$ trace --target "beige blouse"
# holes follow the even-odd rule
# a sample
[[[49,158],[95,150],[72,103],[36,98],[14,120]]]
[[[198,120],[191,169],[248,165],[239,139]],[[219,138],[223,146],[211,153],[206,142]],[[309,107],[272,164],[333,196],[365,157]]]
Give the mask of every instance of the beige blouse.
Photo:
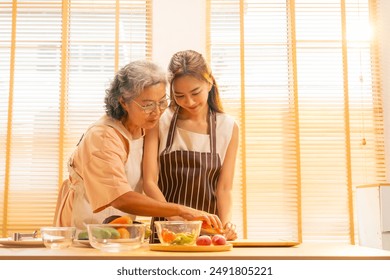
[[[63,184],[67,184],[67,190],[63,196],[63,200],[59,209],[57,224],[63,226],[75,226],[78,228],[85,228],[85,223],[101,223],[103,219],[111,215],[126,215],[125,213],[108,206],[115,199],[129,191],[134,191],[141,192],[142,187],[141,172],[143,145],[143,137],[133,140],[130,134],[124,127],[120,121],[104,116],[89,128],[75,150],[69,161],[69,179]]]

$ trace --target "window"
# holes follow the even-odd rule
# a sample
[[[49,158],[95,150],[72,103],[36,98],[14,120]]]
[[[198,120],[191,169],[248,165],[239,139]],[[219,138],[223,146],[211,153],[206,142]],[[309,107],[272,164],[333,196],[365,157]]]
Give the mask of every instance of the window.
[[[88,125],[104,113],[103,104],[105,90],[117,69],[134,59],[151,58],[151,4],[149,0],[125,1],[66,0],[62,1],[7,1],[0,1],[0,207],[0,235],[5,236],[14,231],[33,231],[39,226],[52,224],[58,188],[60,184],[67,175],[66,163],[78,140]]]
[[[307,0],[252,0],[209,0],[208,5],[208,55],[221,92],[226,111],[235,117],[239,124],[241,132],[241,141],[234,188],[234,222],[238,225],[242,237],[270,239],[293,239],[306,242],[317,241],[329,241],[355,243],[357,236],[354,206],[354,192],[357,185],[386,181],[384,159],[383,119],[378,64],[377,39],[375,35],[376,1],[360,0],[333,0],[329,1]]]

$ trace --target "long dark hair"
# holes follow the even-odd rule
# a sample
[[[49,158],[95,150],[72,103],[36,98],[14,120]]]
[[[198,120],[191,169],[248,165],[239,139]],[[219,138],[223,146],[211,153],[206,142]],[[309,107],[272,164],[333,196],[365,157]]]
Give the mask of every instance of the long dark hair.
[[[219,93],[219,90],[215,79],[208,64],[204,58],[201,54],[193,50],[186,50],[184,51],[180,51],[174,54],[171,59],[169,64],[168,71],[168,78],[170,85],[171,106],[176,107],[178,106],[175,101],[173,97],[173,91],[172,87],[173,81],[177,78],[184,76],[191,76],[199,80],[205,81],[211,84],[212,86],[208,96],[208,104],[211,109],[216,112],[223,113],[223,108]]]

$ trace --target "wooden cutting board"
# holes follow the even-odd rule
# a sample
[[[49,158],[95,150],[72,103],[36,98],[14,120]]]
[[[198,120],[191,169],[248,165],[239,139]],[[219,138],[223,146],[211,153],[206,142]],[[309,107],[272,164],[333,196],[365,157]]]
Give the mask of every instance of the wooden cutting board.
[[[294,246],[299,245],[299,242],[294,241],[278,240],[265,240],[245,239],[238,239],[234,241],[230,241],[228,242],[234,246],[232,247],[290,247]]]
[[[233,246],[232,244],[220,245],[201,246],[193,245],[171,245],[153,244],[149,244],[149,249],[153,251],[159,251],[180,252],[212,252],[227,251],[232,250]]]
[[[35,238],[17,241],[15,241],[10,238],[0,238],[0,245],[2,245],[6,247],[44,247],[44,244],[41,238]]]

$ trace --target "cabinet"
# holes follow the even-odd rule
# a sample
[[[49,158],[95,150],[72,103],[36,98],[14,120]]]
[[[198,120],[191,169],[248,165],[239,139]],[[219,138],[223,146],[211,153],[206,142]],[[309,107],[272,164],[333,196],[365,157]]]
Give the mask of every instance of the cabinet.
[[[356,201],[357,217],[359,236],[359,245],[381,249],[390,250],[390,183],[385,184],[377,184],[357,186],[356,191]]]

